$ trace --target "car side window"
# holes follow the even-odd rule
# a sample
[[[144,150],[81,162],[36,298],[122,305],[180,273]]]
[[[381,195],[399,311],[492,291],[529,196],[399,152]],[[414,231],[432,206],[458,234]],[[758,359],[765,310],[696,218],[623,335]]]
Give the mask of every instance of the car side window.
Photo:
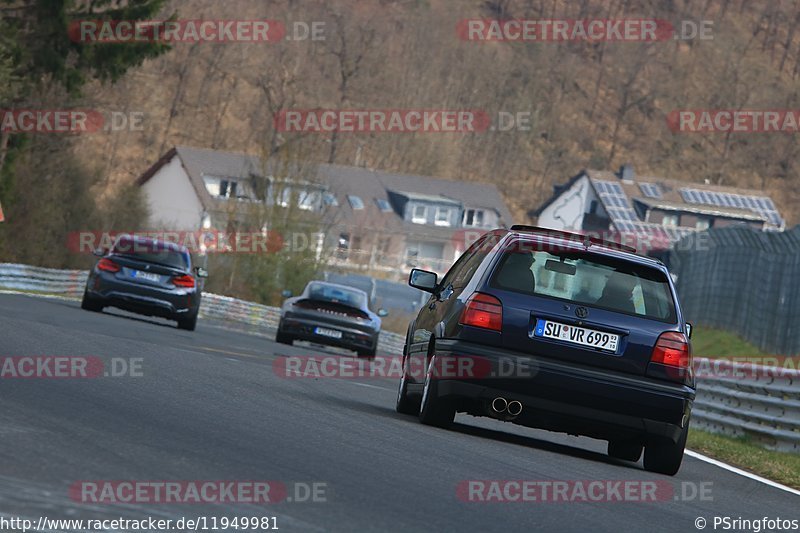
[[[458,259],[445,276],[441,283],[441,287],[446,287],[451,284],[454,288],[462,288],[470,278],[488,252],[482,248],[486,241],[486,237],[482,237],[472,244],[466,252]]]

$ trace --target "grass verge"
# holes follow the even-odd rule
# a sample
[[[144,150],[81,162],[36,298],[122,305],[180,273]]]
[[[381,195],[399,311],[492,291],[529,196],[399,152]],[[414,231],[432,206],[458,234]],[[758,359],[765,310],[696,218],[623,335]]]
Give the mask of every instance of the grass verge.
[[[732,332],[701,326],[696,326],[692,333],[692,348],[694,356],[710,358],[758,358],[771,355],[763,352],[758,348]]]
[[[745,438],[733,438],[695,429],[690,429],[687,444],[687,448],[761,476],[796,489],[800,489],[800,454],[774,451],[765,449]]]

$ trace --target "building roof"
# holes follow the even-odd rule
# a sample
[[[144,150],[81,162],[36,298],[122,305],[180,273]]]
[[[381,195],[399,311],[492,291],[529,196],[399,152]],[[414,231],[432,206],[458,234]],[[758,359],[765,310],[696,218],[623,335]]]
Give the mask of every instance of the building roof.
[[[765,230],[784,230],[785,222],[778,212],[772,200],[761,191],[742,188],[693,183],[650,176],[644,176],[622,180],[619,173],[600,170],[583,170],[563,185],[554,187],[554,195],[534,212],[537,216],[580,179],[586,177],[605,211],[609,216],[613,229],[620,233],[653,237],[667,246],[696,231],[693,227],[668,227],[644,221],[642,211],[653,209],[735,219],[748,222],[762,222]],[[637,203],[646,208],[637,210]]]
[[[496,186],[492,184],[459,181],[333,164],[318,164],[315,169],[305,170],[316,175],[315,179],[337,197],[338,207],[330,210],[335,218],[327,221],[388,230],[394,230],[442,241],[450,239],[454,228],[429,226],[405,222],[394,209],[390,212],[382,211],[377,204],[378,198],[390,202],[389,191],[422,200],[496,211],[503,225],[510,225],[512,217]],[[143,185],[177,154],[204,207],[210,211],[224,206],[227,200],[212,197],[205,188],[204,176],[235,178],[270,175],[272,169],[259,157],[246,154],[182,146],[177,146],[165,154],[138,179],[137,184]],[[354,209],[348,200],[349,195],[361,197],[364,209]]]
[[[642,204],[651,209],[657,209],[666,211],[683,212],[719,217],[726,217],[754,221],[768,222],[766,216],[749,210],[724,207],[711,206],[687,204],[682,202],[670,202],[657,199],[639,198],[635,198],[634,201]]]
[[[618,174],[610,171],[584,170],[581,174],[588,176],[605,209],[611,208],[612,222],[616,213],[624,216],[625,212],[617,213],[614,208],[632,207],[630,199],[645,203],[657,201],[666,206],[672,211],[682,211],[713,216],[722,216],[744,220],[755,220],[764,221],[774,229],[784,229],[785,223],[772,200],[761,191],[743,188],[694,183],[649,176],[638,177],[634,180],[621,180]],[[621,194],[608,190],[606,184],[617,184],[613,187],[621,189]],[[628,206],[616,205],[619,197],[623,197]]]

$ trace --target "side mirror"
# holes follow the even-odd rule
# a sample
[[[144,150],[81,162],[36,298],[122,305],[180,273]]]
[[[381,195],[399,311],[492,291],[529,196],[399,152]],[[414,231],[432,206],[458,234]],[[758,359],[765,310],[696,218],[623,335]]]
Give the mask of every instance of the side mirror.
[[[412,287],[428,292],[433,293],[437,286],[438,277],[436,273],[415,268],[410,271],[408,284]]]
[[[378,308],[377,315],[380,317],[384,317],[388,316],[389,313],[388,312],[385,308],[380,308],[379,310]]]
[[[687,321],[686,326],[687,337],[690,339],[692,338],[693,325]]]
[[[102,248],[97,248],[93,250],[92,254],[98,257],[102,257],[106,255],[106,251]]]
[[[197,267],[195,268],[196,276],[199,278],[207,278],[208,276],[208,271],[205,269],[201,267]]]
[[[286,289],[281,292],[281,296],[284,298],[288,298],[292,296],[292,291],[287,289]]]

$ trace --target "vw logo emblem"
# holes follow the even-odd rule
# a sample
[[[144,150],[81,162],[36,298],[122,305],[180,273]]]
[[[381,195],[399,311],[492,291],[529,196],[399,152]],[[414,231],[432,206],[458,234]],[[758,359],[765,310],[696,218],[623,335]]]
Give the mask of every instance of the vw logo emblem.
[[[577,317],[582,318],[586,318],[588,315],[588,309],[585,307],[580,306],[576,308],[575,313]]]

